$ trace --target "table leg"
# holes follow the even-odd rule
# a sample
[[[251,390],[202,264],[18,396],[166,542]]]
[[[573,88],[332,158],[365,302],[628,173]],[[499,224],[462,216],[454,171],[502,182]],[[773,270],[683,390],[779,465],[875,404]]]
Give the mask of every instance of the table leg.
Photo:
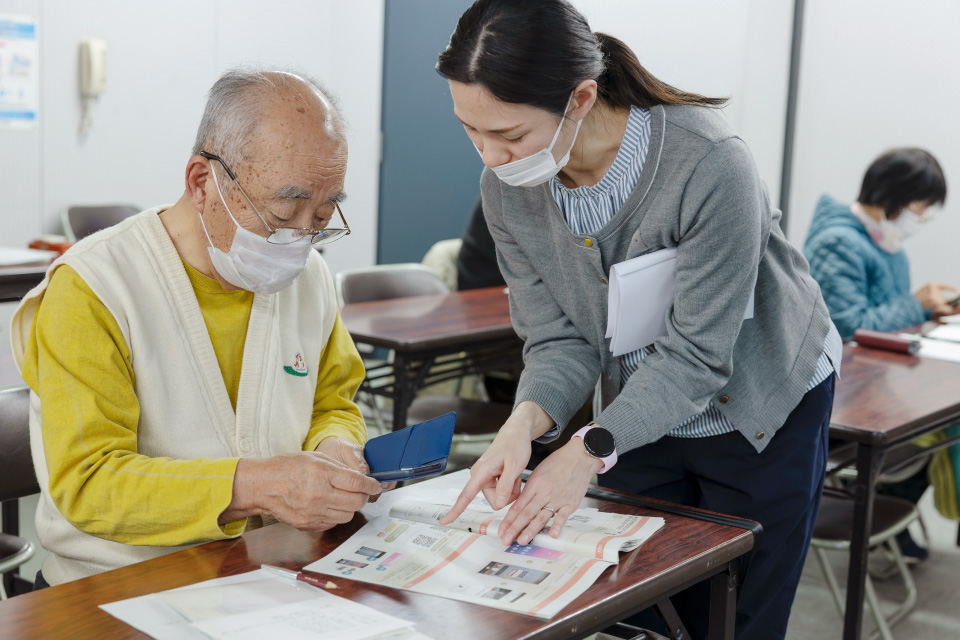
[[[393,430],[401,429],[406,427],[408,409],[416,390],[411,383],[410,377],[411,361],[406,355],[395,352],[394,359],[393,413]]]
[[[857,477],[853,484],[855,506],[847,584],[847,594],[843,636],[844,640],[859,640],[861,636],[862,619],[869,548],[869,538],[872,522],[875,485],[884,456],[884,450],[868,444],[859,443],[857,449]]]
[[[739,559],[729,562],[727,569],[711,578],[711,588],[708,637],[712,640],[716,639],[733,640],[735,636],[736,604],[737,590],[739,582]]]
[[[668,634],[671,640],[690,640],[690,636],[672,603],[668,597],[654,604],[654,607],[664,619],[668,629]]]

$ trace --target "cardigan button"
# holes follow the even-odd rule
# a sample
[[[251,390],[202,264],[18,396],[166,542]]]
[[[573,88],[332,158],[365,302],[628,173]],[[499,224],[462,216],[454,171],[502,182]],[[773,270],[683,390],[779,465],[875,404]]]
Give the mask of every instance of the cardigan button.
[[[605,278],[601,276],[599,279],[600,283],[607,286],[608,282]]]
[[[239,446],[242,451],[247,452],[251,449],[250,444],[249,439],[243,438],[239,440]]]
[[[593,241],[589,238],[588,238],[584,240],[585,245],[588,247],[592,247],[593,245]]]
[[[725,395],[718,397],[719,402],[725,404],[729,401],[729,397]]]

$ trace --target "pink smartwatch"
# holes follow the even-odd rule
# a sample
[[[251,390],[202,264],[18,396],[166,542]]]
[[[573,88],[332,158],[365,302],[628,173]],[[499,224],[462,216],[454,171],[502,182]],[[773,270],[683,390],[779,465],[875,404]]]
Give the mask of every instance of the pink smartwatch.
[[[617,462],[617,456],[614,438],[609,431],[596,425],[591,424],[584,427],[575,433],[572,437],[582,439],[586,450],[588,454],[602,461],[603,466],[598,473],[604,473],[610,470]]]

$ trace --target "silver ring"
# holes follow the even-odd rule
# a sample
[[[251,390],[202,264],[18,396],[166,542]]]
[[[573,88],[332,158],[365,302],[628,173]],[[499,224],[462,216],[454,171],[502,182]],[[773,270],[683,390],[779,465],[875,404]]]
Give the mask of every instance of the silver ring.
[[[545,506],[540,509],[542,510],[546,510],[550,511],[552,515],[555,515],[557,511],[552,508],[547,506]]]

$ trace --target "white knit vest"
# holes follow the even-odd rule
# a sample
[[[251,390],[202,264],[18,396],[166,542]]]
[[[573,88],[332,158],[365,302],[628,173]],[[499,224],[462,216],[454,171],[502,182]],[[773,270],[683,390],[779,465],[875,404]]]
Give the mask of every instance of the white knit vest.
[[[325,262],[313,251],[306,269],[291,286],[273,295],[254,295],[244,347],[236,413],[232,407],[193,288],[178,253],[157,215],[168,207],[155,207],[81,241],[51,265],[43,282],[26,295],[14,315],[11,332],[15,361],[21,367],[31,323],[52,274],[63,263],[71,266],[116,319],[130,352],[140,410],[136,448],[141,455],[179,459],[271,456],[300,450],[310,428],[320,355],[335,323],[337,308],[332,279]],[[42,546],[51,553],[42,568],[46,581],[55,585],[185,548],[133,546],[97,538],[78,530],[62,516],[51,499],[40,424],[40,398],[31,394],[30,427],[32,456],[42,493],[36,516],[36,527]],[[298,353],[306,364],[307,376],[294,375],[283,368],[295,366]]]

